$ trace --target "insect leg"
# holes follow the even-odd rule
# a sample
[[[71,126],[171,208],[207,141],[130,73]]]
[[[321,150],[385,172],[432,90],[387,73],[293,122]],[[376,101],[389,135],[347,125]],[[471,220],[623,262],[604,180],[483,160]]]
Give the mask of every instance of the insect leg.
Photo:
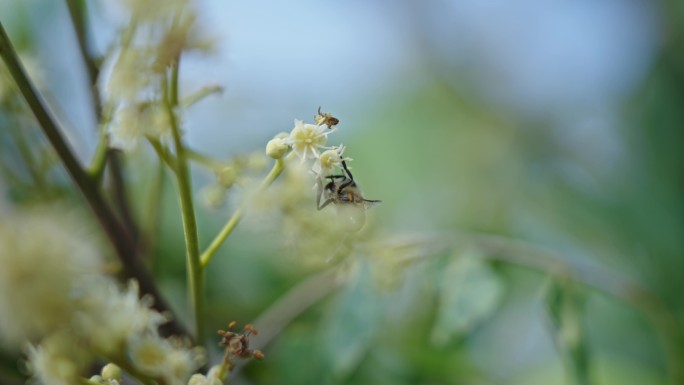
[[[353,178],[354,179],[346,164],[345,160],[342,160],[341,163],[345,172],[346,172],[349,177],[353,182]]]
[[[328,178],[332,180],[337,179],[344,179],[348,177],[344,175],[329,175],[325,177]]]

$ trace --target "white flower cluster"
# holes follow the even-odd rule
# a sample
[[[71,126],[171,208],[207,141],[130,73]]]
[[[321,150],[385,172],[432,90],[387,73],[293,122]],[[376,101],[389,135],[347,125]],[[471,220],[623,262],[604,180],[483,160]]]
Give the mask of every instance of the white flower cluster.
[[[221,373],[222,369],[220,365],[216,365],[211,368],[206,375],[200,374],[193,374],[188,382],[188,385],[222,385],[223,381],[221,377]]]
[[[192,50],[209,51],[212,44],[197,31],[196,14],[188,0],[156,0],[138,1],[128,0],[124,2],[130,12],[132,21],[123,32],[119,49],[109,56],[104,67],[109,71],[103,71],[102,87],[103,99],[113,112],[113,116],[107,128],[111,138],[110,146],[125,150],[134,149],[142,137],[148,137],[156,139],[164,139],[170,132],[169,114],[163,101],[162,89],[168,86],[167,74],[168,68],[176,63],[182,53]]]
[[[295,120],[293,129],[288,133],[279,133],[267,144],[266,154],[275,159],[280,159],[291,150],[300,158],[302,163],[313,159],[311,170],[318,178],[322,178],[333,173],[335,169],[341,167],[342,161],[348,161],[352,159],[343,157],[345,145],[327,147],[328,135],[336,131],[336,125],[340,122],[330,115],[319,111],[314,118],[315,124],[305,123],[301,120]]]
[[[84,227],[71,220],[66,212],[47,209],[35,210],[8,215],[0,221],[0,328],[0,343],[16,350],[29,341],[28,366],[34,378],[44,384],[74,384],[97,357],[110,358],[128,357],[137,371],[167,384],[184,384],[202,364],[204,357],[201,351],[191,347],[187,342],[162,338],[157,331],[158,326],[167,321],[167,317],[151,308],[151,299],[144,297],[140,299],[137,283],[131,281],[124,291],[109,277],[102,274],[103,268],[97,247],[83,231]]]

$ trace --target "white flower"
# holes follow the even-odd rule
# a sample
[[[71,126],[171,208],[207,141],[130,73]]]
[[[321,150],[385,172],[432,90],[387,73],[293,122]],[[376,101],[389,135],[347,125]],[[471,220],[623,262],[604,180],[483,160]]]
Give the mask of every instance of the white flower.
[[[190,348],[180,343],[172,344],[173,348],[166,357],[167,361],[167,371],[165,376],[167,383],[172,384],[184,385],[192,374],[203,365],[206,360],[203,350],[200,348]]]
[[[167,363],[166,358],[172,349],[171,344],[166,340],[155,334],[150,334],[137,338],[131,340],[129,351],[130,357],[135,366],[145,374],[152,377],[161,377],[165,372]]]
[[[303,161],[309,158],[314,159],[319,156],[319,149],[325,148],[327,141],[327,135],[334,131],[334,129],[330,129],[326,126],[322,126],[310,124],[306,124],[300,120],[295,120],[295,126],[287,139],[287,143],[291,145],[294,151]]]
[[[124,106],[118,109],[108,129],[110,136],[110,147],[126,150],[131,150],[135,148],[143,137],[148,136],[157,139],[163,139],[169,135],[171,130],[169,115],[165,108],[160,103],[148,102],[143,103],[138,103]]]
[[[5,216],[0,222],[0,341],[12,347],[19,347],[25,340],[36,340],[50,333],[56,329],[68,325],[76,308],[74,298],[96,282],[101,266],[100,255],[96,244],[92,241],[92,234],[87,234],[85,227],[74,221],[70,214],[53,208],[42,207],[38,209],[19,212]]]
[[[342,167],[342,161],[349,161],[352,159],[343,157],[342,155],[346,148],[343,144],[338,147],[334,147],[321,153],[318,159],[314,164],[312,169],[317,176],[323,177],[333,174],[336,168]]]
[[[87,352],[81,348],[79,344],[75,342],[75,336],[65,332],[57,332],[44,339],[39,347],[28,345],[28,367],[32,377],[42,384],[47,385],[68,385],[79,383],[79,377],[86,367],[90,358]]]
[[[168,321],[168,317],[151,308],[153,298],[146,296],[139,298],[139,291],[137,282],[130,280],[126,291],[122,292],[112,280],[106,280],[101,285],[92,288],[83,301],[83,311],[76,315],[76,330],[86,338],[94,348],[105,353],[112,353],[119,352],[126,342],[142,333],[155,333],[158,326]]]
[[[206,376],[201,374],[193,374],[188,382],[188,385],[222,385],[223,381],[219,378],[219,374],[221,371],[221,365],[217,365],[212,367],[209,371]]]
[[[113,67],[110,63],[112,70],[106,85],[107,95],[106,99],[114,102],[125,101],[134,102],[142,92],[152,85],[153,77],[151,66],[154,59],[147,50],[132,48],[130,47],[122,51],[115,57]]]
[[[121,381],[122,377],[122,371],[120,367],[112,363],[107,363],[101,370],[101,375],[104,380],[112,380]]]
[[[193,372],[203,365],[204,360],[204,356],[201,350],[196,348],[190,348],[188,344],[176,339],[164,339],[154,334],[147,334],[131,341],[129,352],[132,361],[144,374],[157,378],[163,378],[167,384],[174,385],[180,385],[185,384]]]

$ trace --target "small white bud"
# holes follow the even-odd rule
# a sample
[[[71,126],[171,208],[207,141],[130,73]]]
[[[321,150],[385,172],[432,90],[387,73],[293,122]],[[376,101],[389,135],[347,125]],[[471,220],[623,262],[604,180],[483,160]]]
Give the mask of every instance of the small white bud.
[[[226,191],[224,187],[218,184],[213,184],[205,187],[201,190],[200,194],[202,198],[202,202],[204,206],[208,209],[216,209],[221,207],[225,204],[226,198]]]
[[[112,363],[109,363],[103,367],[101,371],[102,378],[105,380],[113,380],[120,381],[122,378],[122,372],[121,368],[116,365]]]
[[[270,157],[274,159],[279,159],[283,157],[290,149],[290,145],[284,140],[284,138],[275,137],[267,143],[266,150],[266,154]]]
[[[216,172],[217,180],[218,184],[219,184],[226,189],[230,188],[235,183],[237,176],[237,172],[235,168],[231,166],[227,166],[222,168]]]

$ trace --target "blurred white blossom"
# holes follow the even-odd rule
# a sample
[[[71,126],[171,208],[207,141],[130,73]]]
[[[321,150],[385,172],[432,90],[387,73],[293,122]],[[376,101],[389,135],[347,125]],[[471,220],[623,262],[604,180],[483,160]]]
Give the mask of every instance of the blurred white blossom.
[[[27,354],[28,358],[28,368],[34,380],[43,385],[71,385],[79,382],[79,377],[88,365],[90,356],[74,336],[66,332],[56,332],[43,340],[40,346],[29,345]]]
[[[152,59],[147,51],[142,49],[129,48],[123,50],[116,56],[112,57],[113,63],[110,76],[106,85],[106,89],[107,93],[104,99],[117,102],[124,101],[135,102],[143,91],[150,87],[154,78],[151,69]]]
[[[36,340],[59,328],[69,324],[76,309],[75,299],[86,291],[100,275],[101,261],[97,246],[93,241],[93,236],[85,231],[85,224],[78,223],[71,215],[62,210],[43,207],[14,213],[3,218],[0,222],[0,341],[16,347],[25,341]]]
[[[219,378],[219,374],[221,371],[221,365],[216,365],[211,368],[206,375],[200,374],[193,374],[189,380],[187,385],[222,385],[223,381]]]
[[[161,140],[169,136],[171,131],[171,125],[168,113],[160,103],[154,102],[147,102],[121,106],[116,112],[108,130],[110,135],[110,146],[124,150],[132,150],[137,146],[140,140],[147,136],[159,140]]]
[[[75,323],[78,331],[88,339],[91,345],[99,351],[107,353],[117,352],[131,340],[138,338],[141,334],[150,333],[155,333],[159,325],[167,322],[168,317],[151,308],[153,300],[148,295],[140,299],[138,286],[135,281],[130,281],[125,291],[121,291],[116,283],[110,280],[104,280],[100,285],[92,287],[82,303],[83,311],[76,316]]]
[[[201,350],[195,348],[191,348],[189,344],[177,339],[164,339],[154,334],[147,334],[131,341],[129,354],[134,364],[140,371],[153,378],[163,378],[165,382],[170,385],[181,385],[186,383],[194,371],[201,367],[205,358]]]

